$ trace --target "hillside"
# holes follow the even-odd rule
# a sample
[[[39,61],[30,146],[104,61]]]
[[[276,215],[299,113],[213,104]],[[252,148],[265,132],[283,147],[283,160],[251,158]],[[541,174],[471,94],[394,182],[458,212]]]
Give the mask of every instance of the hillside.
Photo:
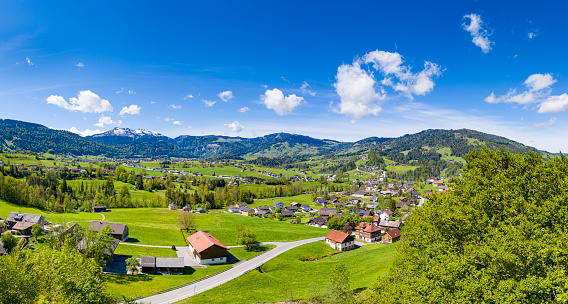
[[[5,119],[0,121],[0,149],[8,151],[20,151],[49,152],[57,154],[84,155],[104,155],[110,157],[176,157],[217,158],[256,157],[309,156],[334,154],[345,155],[361,154],[373,149],[380,151],[381,155],[395,162],[421,166],[432,162],[445,161],[463,161],[463,156],[471,151],[486,147],[493,150],[510,151],[514,153],[533,151],[548,159],[554,155],[502,137],[466,129],[456,130],[428,130],[395,138],[370,137],[354,142],[342,142],[326,139],[318,139],[307,136],[287,133],[277,133],[255,138],[234,137],[213,135],[199,136],[182,135],[173,139],[155,132],[143,130],[133,130],[126,128],[116,128],[106,132],[85,138],[67,131],[51,129],[38,124]]]

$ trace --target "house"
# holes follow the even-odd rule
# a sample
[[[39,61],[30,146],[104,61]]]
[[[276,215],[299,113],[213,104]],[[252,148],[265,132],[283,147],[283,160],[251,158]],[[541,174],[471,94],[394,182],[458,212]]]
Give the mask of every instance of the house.
[[[238,207],[234,206],[230,206],[229,208],[228,206],[228,211],[231,213],[239,213],[239,211],[240,211]]]
[[[176,204],[172,203],[171,202],[168,206],[168,210],[178,210],[178,208]]]
[[[325,205],[327,203],[327,199],[326,201],[323,197],[317,197],[316,199],[316,203],[320,205]]]
[[[79,241],[80,241],[81,237],[81,233],[82,233],[84,229],[79,225],[76,223],[64,230],[60,233],[60,239],[62,242],[65,238],[67,234],[71,234],[71,235],[75,236],[76,240]]]
[[[313,210],[309,205],[304,204],[299,208],[301,208],[303,212],[309,212]]]
[[[196,210],[197,213],[207,213],[207,210],[201,207],[198,207]]]
[[[281,214],[286,217],[289,217],[294,216],[294,212],[292,211],[287,210],[283,210],[282,212],[281,210]]]
[[[436,180],[438,181],[434,181],[431,183],[435,186],[439,186],[438,187],[444,184],[444,181],[440,180]]]
[[[114,253],[120,242],[121,241],[115,238],[111,240],[110,247],[109,249],[104,249],[104,254],[110,257],[112,257]],[[78,241],[77,249],[84,254],[84,250],[88,247],[87,242],[85,239]],[[95,242],[91,242],[91,244],[93,243]]]
[[[368,242],[373,242],[381,239],[381,229],[374,224],[373,223],[361,222],[355,229],[355,237],[358,239]]]
[[[300,209],[296,206],[286,206],[285,209],[286,210],[294,212],[296,212]]]
[[[188,206],[184,206],[182,209],[182,211],[187,212],[191,212],[192,211],[190,207]]]
[[[142,256],[140,263],[141,272],[144,273],[172,274],[183,274],[185,265],[183,257],[164,257]]]
[[[255,214],[255,213],[254,209],[250,208],[245,206],[246,207],[241,207],[240,210],[240,214],[243,215],[248,216],[254,214]]]
[[[105,206],[93,206],[92,208],[92,212],[96,213],[105,212],[107,211],[107,207]]]
[[[326,243],[330,245],[333,249],[341,251],[345,251],[349,250],[354,249],[354,237],[346,233],[341,232],[336,230],[332,230],[327,234],[326,239]]]
[[[295,206],[299,208],[302,204],[298,202],[293,202],[292,201],[291,206]]]
[[[336,208],[321,208],[319,211],[319,215],[323,217],[329,218],[331,216],[336,216],[338,213]]]
[[[274,207],[278,208],[282,208],[280,209],[284,208],[284,203],[279,201],[275,201],[277,202],[274,202]]]
[[[383,243],[393,243],[399,240],[401,235],[401,231],[400,230],[395,228],[388,231],[382,236],[382,239]]]
[[[327,219],[321,216],[318,216],[318,217],[310,219],[308,222],[308,225],[311,226],[323,228],[327,228]]]
[[[397,221],[387,221],[381,220],[379,223],[378,227],[384,229],[388,228],[391,229],[396,228],[398,229],[400,225],[401,224]]]
[[[209,234],[202,231],[198,231],[192,235],[187,238],[189,246],[188,250],[189,256],[197,260],[200,264],[204,265],[209,264],[222,264],[227,262],[227,247],[217,239],[213,236]]]
[[[31,229],[33,225],[37,224],[43,229],[45,223],[45,219],[42,215],[23,213],[15,212],[11,212],[5,221],[8,230],[15,230],[25,235],[31,234]]]
[[[109,225],[112,230],[111,235],[116,239],[120,241],[124,241],[128,239],[129,235],[129,229],[127,225],[123,224],[110,223],[106,222],[96,221],[91,221],[89,228],[89,229],[93,231],[98,232],[103,228],[108,225]]]

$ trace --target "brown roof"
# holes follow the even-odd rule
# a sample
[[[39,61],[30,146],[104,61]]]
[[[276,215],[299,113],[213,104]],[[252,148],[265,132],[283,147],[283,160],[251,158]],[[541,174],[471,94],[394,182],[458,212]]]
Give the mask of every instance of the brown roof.
[[[390,216],[390,215],[394,214],[392,213],[394,212],[389,209],[386,209],[388,210],[385,210],[385,213]]]
[[[370,232],[368,233],[376,232],[380,230],[377,226],[371,223],[363,222],[361,222],[356,228],[356,230],[362,230],[365,232]]]
[[[188,242],[193,248],[199,252],[202,252],[212,246],[216,245],[223,248],[228,249],[226,246],[213,236],[209,234],[202,231],[198,231],[187,238]]]
[[[93,227],[93,231],[99,232],[99,231],[107,225],[111,225],[110,226],[113,231],[112,234],[123,234],[125,229],[126,229],[126,225],[124,224],[119,224],[106,222],[96,221],[91,221],[90,226],[91,227]]]
[[[335,208],[322,208],[319,210],[319,214],[325,216],[327,216],[331,214],[336,215],[337,213],[337,209]]]
[[[387,230],[387,234],[392,238],[396,238],[401,236],[401,232],[400,230],[395,228],[396,229],[392,229],[388,231]]]
[[[36,224],[32,222],[18,222],[11,228],[14,230],[25,230],[31,228],[31,227]]]
[[[337,243],[342,243],[348,238],[349,234],[345,233],[336,230],[332,230],[327,234],[326,238]]]

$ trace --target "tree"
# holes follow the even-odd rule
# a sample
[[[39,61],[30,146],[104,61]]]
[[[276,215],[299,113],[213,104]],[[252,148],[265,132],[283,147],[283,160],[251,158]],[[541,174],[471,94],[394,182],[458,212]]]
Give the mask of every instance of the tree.
[[[183,212],[182,214],[178,216],[177,220],[177,224],[181,231],[182,230],[189,231],[189,229],[194,229],[195,227],[195,220],[194,215],[188,212]]]
[[[18,242],[17,238],[14,237],[11,232],[6,232],[1,235],[0,239],[2,242],[3,246],[7,253],[9,253],[17,246]]]
[[[133,274],[136,272],[138,272],[138,268],[140,267],[140,263],[138,259],[134,257],[129,257],[131,258],[126,259],[127,269],[127,271]]]
[[[467,154],[461,181],[452,186],[453,191],[429,197],[428,203],[414,210],[402,230],[402,240],[398,245],[397,260],[387,277],[380,278],[367,296],[366,303],[566,303],[568,278],[565,274],[568,267],[568,185],[565,181],[568,171],[568,158],[563,155],[545,161],[542,156],[532,152],[515,154],[485,149]]]
[[[32,227],[32,234],[36,240],[37,240],[40,235],[43,235],[43,231],[44,232],[41,226],[37,224],[34,224]]]
[[[258,245],[258,242],[256,233],[249,228],[244,226],[241,226],[237,227],[237,243],[243,245],[245,245],[247,251],[248,250],[249,250],[254,246]]]
[[[329,280],[326,286],[326,289],[324,303],[335,304],[340,304],[349,303],[353,302],[353,295],[350,289],[349,274],[348,270],[345,264],[336,264],[333,269]]]

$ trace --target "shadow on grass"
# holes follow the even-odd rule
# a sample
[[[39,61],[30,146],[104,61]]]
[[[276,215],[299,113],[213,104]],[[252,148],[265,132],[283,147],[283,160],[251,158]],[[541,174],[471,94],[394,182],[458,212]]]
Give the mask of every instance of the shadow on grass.
[[[106,274],[105,277],[105,281],[115,284],[126,285],[133,283],[142,282],[152,281],[153,280],[153,276],[148,274]]]
[[[264,252],[272,248],[266,245],[255,245],[257,246],[252,246],[245,249],[248,252],[252,252],[257,253]]]
[[[130,238],[130,237],[125,241],[123,242],[132,243],[139,243],[139,240],[136,238]]]

